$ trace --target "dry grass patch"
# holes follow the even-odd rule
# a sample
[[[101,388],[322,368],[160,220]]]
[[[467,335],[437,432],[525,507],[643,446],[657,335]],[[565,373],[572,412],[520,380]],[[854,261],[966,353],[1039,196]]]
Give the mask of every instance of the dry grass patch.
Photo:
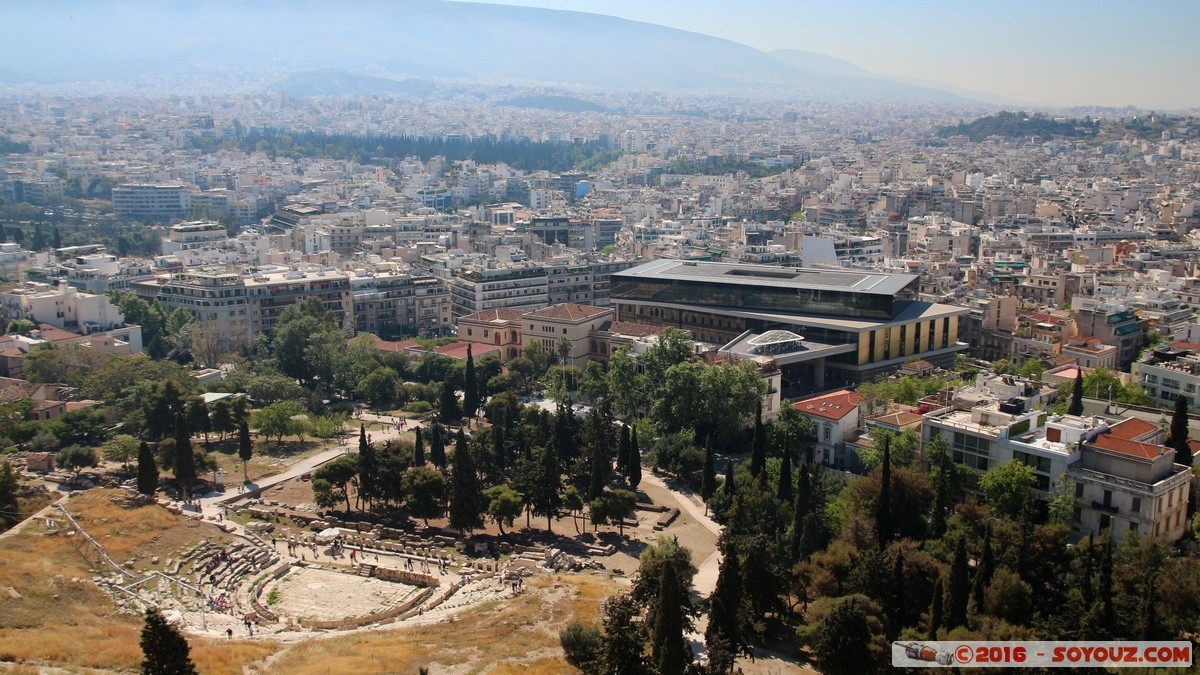
[[[13,587],[22,596],[19,601],[0,593],[0,660],[61,667],[136,671],[142,659],[139,643],[142,622],[139,617],[116,612],[110,597],[89,581],[93,574],[75,548],[80,536],[67,537],[65,533],[46,537],[44,525],[32,522],[22,533],[6,539],[0,551],[0,588]],[[125,492],[114,490],[93,490],[75,495],[65,505],[87,531],[107,548],[114,559],[121,562],[132,556],[174,555],[180,548],[206,537],[219,540],[224,535],[209,525],[200,525],[155,506],[132,508],[124,506]],[[239,643],[221,643],[219,647],[195,640],[197,663],[212,663],[212,667],[201,666],[202,672],[240,672],[235,660],[245,663],[264,657],[276,648],[271,644],[250,643],[249,647],[238,647]],[[65,529],[65,518],[58,519]]]
[[[272,664],[268,672],[313,675],[335,672],[376,671],[416,672],[419,667],[429,667],[432,672],[449,669],[465,673],[561,673],[575,671],[562,659],[557,630],[573,619],[596,623],[600,600],[618,590],[617,585],[607,578],[587,575],[565,575],[557,578],[532,577],[527,584],[528,590],[519,596],[485,602],[464,611],[453,619],[434,624],[356,634],[305,643],[291,648]]]
[[[280,645],[272,642],[257,641],[203,640],[192,637],[189,641],[191,648],[191,657],[200,673],[209,674],[223,673],[236,674],[242,673],[245,665],[265,659],[278,650]]]

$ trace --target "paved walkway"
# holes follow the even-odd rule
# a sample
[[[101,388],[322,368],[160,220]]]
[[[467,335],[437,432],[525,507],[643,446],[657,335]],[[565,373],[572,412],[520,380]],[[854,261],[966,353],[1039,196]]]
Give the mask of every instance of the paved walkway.
[[[642,480],[667,490],[673,497],[680,507],[716,536],[720,535],[722,529],[706,512],[705,505],[698,495],[686,488],[682,488],[653,474],[648,467],[644,467]],[[702,597],[707,597],[715,590],[721,559],[719,549],[697,565],[698,570],[693,580],[693,588]]]

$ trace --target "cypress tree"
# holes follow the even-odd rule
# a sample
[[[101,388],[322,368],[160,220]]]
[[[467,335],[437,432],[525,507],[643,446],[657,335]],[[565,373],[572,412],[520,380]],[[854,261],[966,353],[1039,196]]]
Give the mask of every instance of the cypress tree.
[[[196,483],[197,477],[195,459],[190,440],[190,434],[186,425],[186,421],[182,412],[177,412],[175,419],[175,439],[176,443],[174,472],[175,478],[181,489],[185,502],[190,498],[190,489]]]
[[[425,465],[425,453],[423,433],[421,426],[415,429],[414,450],[414,466],[419,467]]]
[[[445,449],[445,440],[440,426],[435,424],[430,427],[430,460],[439,470],[444,470],[447,464]]]
[[[466,533],[483,526],[482,488],[464,432],[460,429],[457,435],[450,486],[449,526]]]
[[[724,488],[726,495],[732,498],[736,491],[736,484],[734,479],[735,473],[734,461],[732,458],[727,461]]]
[[[876,506],[876,532],[878,545],[881,549],[886,547],[891,540],[892,536],[891,509],[891,477],[890,454],[890,435],[885,435],[883,439],[881,473],[880,477],[881,481],[879,497]]]
[[[960,535],[957,541],[950,572],[949,585],[945,621],[945,627],[950,629],[967,624],[967,610],[971,588],[970,584],[965,535]]]
[[[895,640],[899,633],[900,629],[906,625],[905,620],[909,607],[904,600],[905,581],[904,576],[904,556],[903,549],[898,549],[895,553],[892,575],[892,582],[889,607],[887,608],[888,624],[888,640]]]
[[[157,490],[159,475],[152,451],[146,442],[142,441],[139,446],[137,470],[137,488],[139,493],[149,496],[154,495]]]
[[[246,417],[244,415],[238,424],[238,451],[239,459],[243,462],[244,476],[244,482],[249,482],[248,477],[248,462],[252,458],[253,452],[253,445]]]
[[[144,656],[141,668],[142,675],[195,675],[197,671],[189,656],[190,648],[184,636],[175,628],[168,623],[156,609],[146,611],[144,626],[141,633],[140,646]]]
[[[475,366],[472,351],[472,346],[468,344],[467,355],[464,376],[464,390],[463,411],[465,415],[470,418],[474,417],[478,409],[480,401],[479,391]]]
[[[793,472],[790,451],[785,450],[781,461],[778,485],[777,490],[777,498],[786,504],[791,504],[793,497]]]
[[[762,423],[762,411],[761,400],[756,403],[756,414],[754,432],[752,443],[752,451],[750,471],[752,476],[757,477],[761,474],[765,467],[766,451],[766,445],[765,430]]]
[[[813,554],[819,551],[824,547],[825,527],[821,513],[817,510],[812,510],[803,517],[803,527],[799,544],[799,560],[806,560]]]
[[[1182,394],[1178,394],[1175,401],[1175,406],[1170,425],[1168,445],[1175,450],[1175,457],[1174,462],[1186,466],[1192,466],[1194,459],[1189,443],[1189,423],[1187,398]]]
[[[712,596],[709,622],[705,634],[706,643],[711,644],[723,639],[733,651],[742,645],[741,617],[742,595],[741,573],[738,556],[733,546],[726,545],[723,554],[715,590]],[[719,672],[727,672],[731,664],[713,664],[719,666],[724,665]]]
[[[589,462],[589,472],[588,497],[589,501],[600,498],[611,471],[611,464],[609,451],[605,443],[607,437],[603,432],[603,428],[595,428],[591,444]]]
[[[702,498],[706,503],[706,514],[707,512],[707,503],[717,489],[714,462],[715,460],[711,445],[711,440],[706,445],[706,450],[702,473],[701,494]]]
[[[1077,372],[1075,378],[1070,402],[1067,410],[1067,414],[1075,416],[1083,415],[1083,381],[1081,369],[1077,368]]]
[[[439,401],[439,418],[442,423],[448,424],[455,423],[461,420],[462,416],[462,411],[451,379],[447,375],[447,379],[443,383]]]
[[[994,571],[994,557],[992,545],[992,525],[989,521],[985,530],[981,554],[976,569],[972,585],[972,599],[977,613],[983,613],[985,601],[985,591]]]
[[[690,649],[684,639],[684,624],[682,612],[682,606],[684,599],[680,597],[680,585],[677,572],[674,565],[666,563],[663,567],[658,590],[657,609],[654,613],[651,634],[651,660],[656,672],[662,675],[682,675],[690,660],[688,656]]]
[[[1113,601],[1113,568],[1112,545],[1111,534],[1103,543],[1099,583],[1099,591],[1103,614],[1103,625],[1106,632],[1105,638],[1113,636],[1115,625],[1115,615]],[[1153,585],[1153,577],[1148,584]]]
[[[930,611],[930,617],[927,636],[928,640],[936,640],[938,631],[941,626],[943,618],[943,610],[944,594],[942,578],[939,574],[935,581]]]
[[[52,231],[52,236],[53,248],[57,249],[62,248],[61,237],[58,225],[54,225]]]
[[[492,451],[494,463],[498,471],[502,474],[507,467],[507,448],[503,425],[492,425]]]
[[[629,453],[627,458],[628,464],[627,475],[627,479],[632,488],[636,488],[641,479],[641,455],[638,443],[636,427],[634,427],[631,434]]]
[[[374,448],[367,440],[364,425],[360,425],[359,457],[358,468],[359,480],[357,498],[369,505],[380,495],[380,470],[378,456]]]
[[[617,470],[622,476],[627,475],[628,459],[630,444],[630,430],[627,424],[622,424],[619,434],[619,441],[617,457]]]

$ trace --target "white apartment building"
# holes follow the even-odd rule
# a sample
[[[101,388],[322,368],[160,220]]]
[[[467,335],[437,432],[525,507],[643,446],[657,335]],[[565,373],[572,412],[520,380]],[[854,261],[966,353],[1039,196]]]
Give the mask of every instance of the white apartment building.
[[[416,276],[405,273],[373,273],[363,269],[357,269],[350,278],[355,329],[375,333],[390,327],[400,327],[411,331],[429,330],[441,332],[448,330],[451,324],[452,306],[450,294],[441,280],[431,276]]]
[[[24,273],[29,265],[31,253],[22,249],[19,244],[11,242],[0,243],[0,280],[18,283],[24,280]]]
[[[228,238],[225,226],[215,221],[194,221],[172,225],[169,229],[167,237],[161,241],[162,255],[172,255],[184,251],[207,248]]]
[[[484,266],[469,264],[461,265],[446,281],[451,294],[455,318],[470,315],[487,309],[509,308],[529,311],[549,306],[548,279],[545,268],[540,265],[528,263],[501,265],[490,259]]]
[[[152,221],[161,221],[185,217],[191,207],[188,187],[182,183],[131,183],[115,186],[112,190],[112,200],[115,214],[121,217],[144,219]]]
[[[39,324],[46,324],[83,334],[90,334],[122,328],[125,324],[123,315],[107,296],[80,292],[61,280],[56,286],[39,283],[32,283],[4,293],[2,297],[5,316],[9,319],[27,319]]]
[[[1200,354],[1193,350],[1171,346],[1161,346],[1147,352],[1137,361],[1132,364],[1132,373],[1135,380],[1160,406],[1171,407],[1180,393],[1188,399],[1189,406],[1194,407],[1200,405],[1200,399],[1197,395],[1197,389],[1200,385]]]
[[[1081,447],[1079,459],[1071,464],[1068,475],[1074,481],[1080,533],[1097,533],[1108,529],[1119,541],[1131,533],[1168,543],[1180,540],[1189,526],[1186,507],[1192,476],[1188,467],[1174,463],[1174,451],[1161,445],[1163,433],[1156,425],[1131,417],[1087,438]]]

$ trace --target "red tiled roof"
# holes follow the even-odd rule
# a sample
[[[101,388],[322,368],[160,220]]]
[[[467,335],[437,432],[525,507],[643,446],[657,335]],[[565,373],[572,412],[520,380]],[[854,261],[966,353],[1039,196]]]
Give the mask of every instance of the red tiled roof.
[[[407,349],[419,345],[415,339],[411,339],[397,342],[393,341],[387,341],[377,336],[374,336],[377,350],[387,352],[401,352]]]
[[[1130,417],[1110,427],[1109,434],[1120,439],[1135,441],[1158,430],[1156,426],[1137,417]]]
[[[553,319],[573,321],[584,320],[600,314],[612,312],[610,308],[603,308],[572,303],[563,303],[528,313],[524,316],[546,319]]]
[[[608,323],[602,329],[614,334],[635,337],[647,337],[659,334],[664,330],[664,326],[658,326],[631,322],[613,321]]]
[[[41,338],[48,341],[58,341],[79,338],[81,335],[44,323],[39,326],[39,330],[41,334]]]
[[[477,361],[487,355],[492,354],[501,355],[500,349],[494,346],[486,345],[478,343],[462,342],[458,342],[440,346],[434,349],[435,353],[466,361],[468,348],[471,349],[472,357]]]
[[[1200,344],[1183,341],[1173,341],[1169,343],[1172,348],[1195,351],[1200,351]]]
[[[519,310],[504,308],[494,308],[485,310],[461,317],[458,321],[464,320],[478,322],[505,321],[520,321],[523,317],[525,313]]]
[[[1121,438],[1109,433],[1098,435],[1090,444],[1102,449],[1140,459],[1152,460],[1160,456],[1163,451],[1162,446],[1134,441]]]
[[[808,399],[801,400],[793,403],[791,407],[799,412],[833,420],[840,420],[857,407],[866,397],[849,390],[843,390]]]

